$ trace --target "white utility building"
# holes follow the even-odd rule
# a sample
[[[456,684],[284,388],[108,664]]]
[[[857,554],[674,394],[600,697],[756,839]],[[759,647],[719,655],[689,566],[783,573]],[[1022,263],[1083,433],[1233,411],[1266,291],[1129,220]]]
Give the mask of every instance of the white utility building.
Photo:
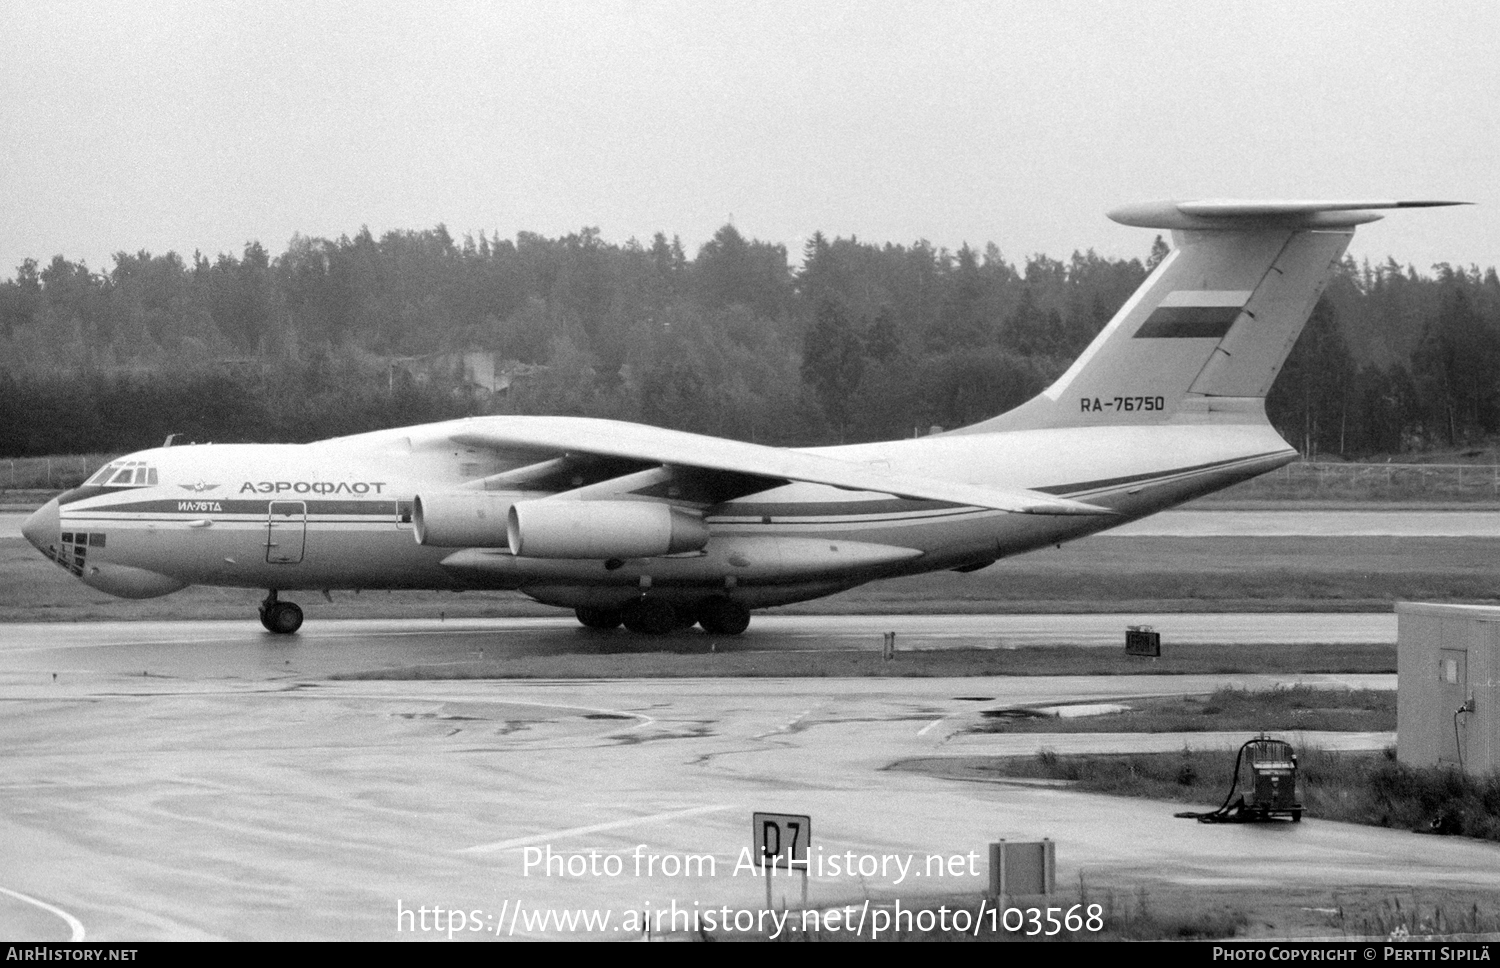
[[[1500,659],[1500,607],[1397,602],[1398,630],[1398,757],[1401,762],[1420,767],[1451,764],[1475,775],[1500,769]]]

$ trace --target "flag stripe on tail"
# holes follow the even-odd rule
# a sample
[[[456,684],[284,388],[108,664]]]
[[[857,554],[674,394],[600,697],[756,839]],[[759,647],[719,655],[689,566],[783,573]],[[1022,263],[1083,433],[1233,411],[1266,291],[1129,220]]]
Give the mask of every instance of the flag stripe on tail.
[[[1220,339],[1226,334],[1242,310],[1236,306],[1183,306],[1171,307],[1163,306],[1157,308],[1135,334],[1133,338],[1209,338]]]

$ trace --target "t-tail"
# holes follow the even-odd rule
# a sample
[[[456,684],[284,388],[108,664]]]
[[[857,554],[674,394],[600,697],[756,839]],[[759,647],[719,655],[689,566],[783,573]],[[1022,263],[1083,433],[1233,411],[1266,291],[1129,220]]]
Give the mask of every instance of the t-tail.
[[[1121,224],[1172,231],[1173,249],[1066,372],[1043,393],[1015,409],[956,433],[1065,427],[1189,423],[1235,423],[1264,419],[1264,399],[1336,267],[1357,225],[1382,218],[1374,210],[1465,204],[1440,201],[1214,201],[1144,203],[1116,209],[1108,216]]]

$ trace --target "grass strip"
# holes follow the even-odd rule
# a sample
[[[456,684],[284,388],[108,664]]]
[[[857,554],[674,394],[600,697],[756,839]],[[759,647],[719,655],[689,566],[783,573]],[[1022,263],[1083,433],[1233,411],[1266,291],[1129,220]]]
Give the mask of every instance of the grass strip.
[[[1153,661],[1093,647],[1057,646],[1004,649],[960,649],[900,653],[887,662],[878,650],[844,651],[737,651],[734,644],[684,636],[680,645],[670,638],[644,652],[614,644],[625,637],[601,637],[601,644],[591,647],[585,642],[566,654],[509,658],[480,658],[471,662],[396,667],[334,675],[336,679],[367,680],[689,678],[718,677],[949,677],[996,676],[1249,674],[1260,673],[1395,673],[1395,645],[1259,645],[1239,647],[1175,645],[1168,655]]]
[[[1121,712],[1072,717],[1023,707],[983,711],[983,720],[970,731],[980,733],[1139,733],[1276,730],[1303,731],[1388,732],[1396,729],[1396,693],[1391,690],[1330,690],[1299,685],[1267,691],[1255,691],[1226,687],[1207,695],[1160,697],[1129,701],[1130,709]]]
[[[1337,753],[1316,749],[1298,749],[1302,801],[1307,817],[1430,833],[1453,834],[1500,842],[1500,775],[1476,777],[1446,767],[1418,768],[1399,763],[1390,749],[1380,753]],[[982,757],[902,761],[896,767],[964,779],[1028,778],[1067,781],[1080,791],[1166,800],[1216,808],[1229,791],[1237,750],[1184,750],[1178,753],[1065,756],[1046,750],[1035,756],[1011,758]],[[1242,777],[1239,791],[1247,789]]]

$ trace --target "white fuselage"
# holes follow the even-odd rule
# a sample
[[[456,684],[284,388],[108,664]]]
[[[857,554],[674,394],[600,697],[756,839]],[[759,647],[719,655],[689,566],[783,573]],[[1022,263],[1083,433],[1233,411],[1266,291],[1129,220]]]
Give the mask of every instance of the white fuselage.
[[[491,450],[454,445],[461,421],[298,445],[211,445],[162,448],[129,455],[155,471],[153,485],[85,486],[58,499],[56,533],[38,546],[93,587],[126,597],[148,597],[192,584],[274,589],[515,589],[551,605],[615,606],[643,594],[688,599],[727,588],[749,608],[805,600],[883,577],[946,569],[973,569],[1008,555],[1073,539],[1143,516],[1278,467],[1297,456],[1263,420],[1238,424],[1086,427],[947,434],[902,441],[817,449],[816,453],[892,473],[982,486],[1030,489],[1111,508],[1114,516],[1079,516],[1007,512],[797,482],[694,510],[702,512],[711,537],[699,552],[616,561],[517,557],[506,548],[425,547],[416,540],[410,510],[416,496],[475,488],[476,481],[526,463]],[[515,500],[545,497],[541,492],[515,492]]]

